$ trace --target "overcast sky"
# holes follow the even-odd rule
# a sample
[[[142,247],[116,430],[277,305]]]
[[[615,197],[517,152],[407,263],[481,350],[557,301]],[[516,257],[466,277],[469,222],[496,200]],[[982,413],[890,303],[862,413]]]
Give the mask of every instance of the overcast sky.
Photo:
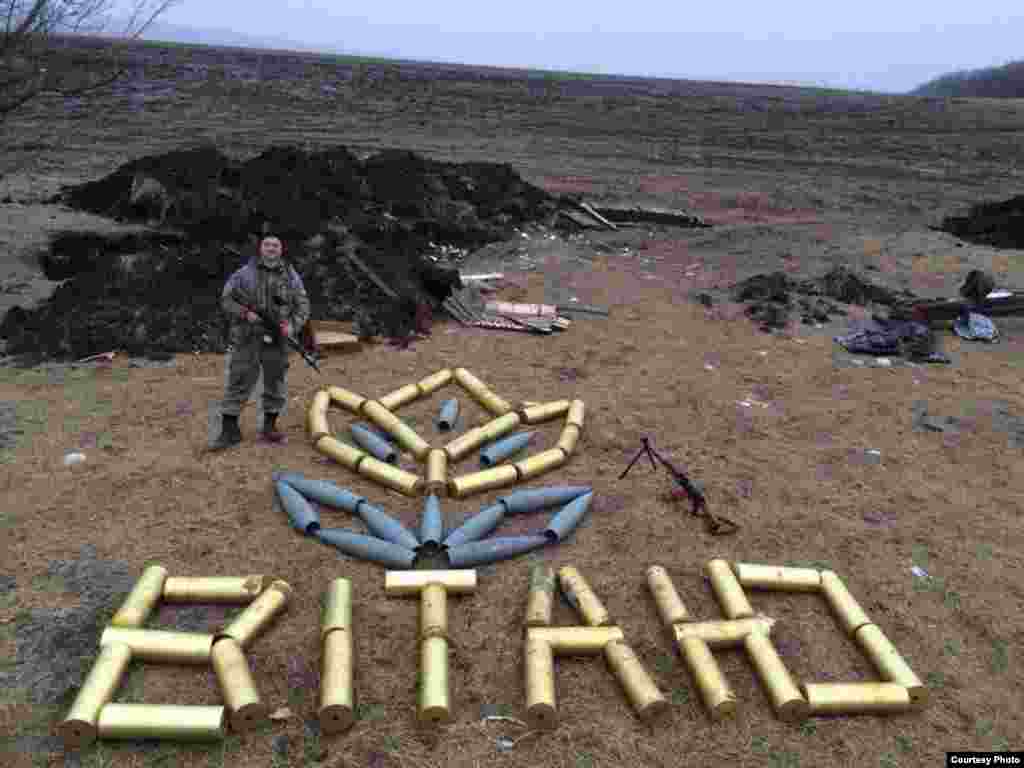
[[[778,0],[699,2],[643,0],[624,1],[518,0],[514,2],[393,0],[347,3],[324,0],[183,0],[163,17],[166,22],[189,27],[231,31],[236,36],[303,44],[341,52],[374,53],[404,58],[618,74],[812,84],[900,92],[948,71],[1001,64],[1024,57],[1024,0],[979,0],[953,3],[948,0]]]

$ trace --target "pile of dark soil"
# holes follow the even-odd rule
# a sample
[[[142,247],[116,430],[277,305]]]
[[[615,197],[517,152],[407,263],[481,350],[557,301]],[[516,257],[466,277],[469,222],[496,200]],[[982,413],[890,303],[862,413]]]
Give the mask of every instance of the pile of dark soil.
[[[783,272],[757,274],[733,286],[735,301],[747,303],[746,314],[761,324],[764,331],[785,327],[789,321],[791,310],[800,311],[801,321],[806,324],[825,323],[834,315],[845,316],[847,312],[835,303],[859,305],[879,304],[887,306],[901,305],[914,296],[913,292],[905,291],[895,293],[864,280],[855,273],[843,267],[837,267],[818,279],[795,280]]]
[[[983,203],[971,207],[966,216],[950,216],[944,218],[939,229],[950,233],[968,242],[1004,248],[1024,248],[1024,195],[1019,195],[1004,201]]]
[[[8,352],[35,360],[81,357],[117,348],[135,354],[224,350],[226,328],[218,303],[225,279],[254,253],[259,236],[269,232],[283,239],[286,256],[304,278],[315,319],[365,319],[389,335],[405,335],[412,329],[417,305],[437,307],[460,283],[457,270],[433,255],[453,248],[466,250],[511,237],[516,226],[552,217],[558,205],[546,192],[523,181],[510,166],[486,163],[453,164],[434,161],[407,151],[387,150],[362,160],[341,146],[315,153],[277,145],[242,163],[229,159],[212,146],[134,159],[103,179],[64,189],[53,201],[123,221],[148,224],[140,234],[116,235],[69,231],[56,236],[39,260],[48,279],[65,281],[48,301],[32,311],[14,307],[0,324],[0,336],[7,339]]]

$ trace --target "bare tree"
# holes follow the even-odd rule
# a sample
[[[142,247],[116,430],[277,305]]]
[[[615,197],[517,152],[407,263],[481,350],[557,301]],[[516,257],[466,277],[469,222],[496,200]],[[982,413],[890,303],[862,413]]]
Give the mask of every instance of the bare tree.
[[[154,21],[179,0],[0,0],[0,123],[9,114],[45,92],[66,96],[80,96],[111,84],[125,74],[126,66],[117,53],[126,41],[137,39]],[[47,67],[47,60],[58,38],[66,35],[104,35],[104,45],[93,66],[86,68]],[[108,15],[115,9],[124,10],[125,21],[113,29]]]

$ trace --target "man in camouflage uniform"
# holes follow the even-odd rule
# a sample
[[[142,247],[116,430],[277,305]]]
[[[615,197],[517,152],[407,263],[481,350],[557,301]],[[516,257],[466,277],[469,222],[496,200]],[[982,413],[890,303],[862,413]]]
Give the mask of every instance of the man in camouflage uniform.
[[[285,436],[275,428],[277,418],[284,408],[287,400],[286,372],[289,367],[288,355],[289,349],[283,338],[276,342],[266,331],[262,319],[242,305],[267,310],[279,323],[281,333],[288,336],[301,331],[309,318],[310,305],[302,280],[294,268],[282,260],[283,247],[279,238],[268,236],[261,240],[258,254],[228,279],[222,294],[222,307],[230,320],[230,339],[226,391],[222,406],[222,432],[211,449],[222,450],[242,441],[238,420],[241,411],[255,386],[262,368],[264,383],[262,402],[264,417],[262,433],[269,442],[282,442]]]

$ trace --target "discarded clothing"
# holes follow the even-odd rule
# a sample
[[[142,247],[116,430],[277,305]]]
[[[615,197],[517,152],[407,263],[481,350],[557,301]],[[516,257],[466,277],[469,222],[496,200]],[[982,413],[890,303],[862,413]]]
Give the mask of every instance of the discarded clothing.
[[[971,312],[965,320],[962,316],[954,322],[953,329],[956,334],[966,340],[978,340],[992,342],[998,340],[998,331],[992,321],[987,316]]]
[[[844,336],[836,336],[833,340],[852,354],[865,354],[884,358],[890,356],[902,356],[917,363],[932,363],[949,364],[952,360],[939,350],[936,336],[926,323],[915,321],[892,320],[875,316],[868,325]]]
[[[927,325],[914,321],[889,321],[877,319],[869,327],[841,336],[834,337],[834,341],[853,354],[866,354],[882,356],[899,355],[904,348],[916,358],[926,358],[933,353],[933,336]]]
[[[854,332],[847,335],[834,337],[834,341],[842,346],[848,351],[854,354],[868,354],[882,356],[899,354],[899,336],[891,332],[866,329]]]

